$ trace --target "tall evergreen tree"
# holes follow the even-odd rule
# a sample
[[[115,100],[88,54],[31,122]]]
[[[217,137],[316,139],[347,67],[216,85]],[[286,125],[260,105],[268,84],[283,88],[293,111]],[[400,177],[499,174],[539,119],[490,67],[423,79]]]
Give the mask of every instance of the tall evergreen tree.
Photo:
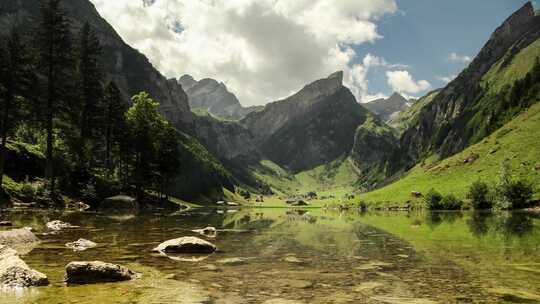
[[[72,79],[73,68],[71,35],[69,29],[70,23],[64,11],[61,6],[61,0],[43,0],[41,3],[41,13],[37,28],[35,40],[37,43],[38,61],[39,71],[45,82],[45,91],[43,95],[45,99],[44,106],[44,110],[41,115],[38,115],[46,130],[46,161],[45,176],[48,182],[50,192],[53,193],[55,189],[54,156],[54,121],[59,115],[61,110],[67,106],[69,90],[67,89],[69,80]]]
[[[31,66],[31,59],[27,47],[23,42],[21,37],[14,28],[7,39],[7,42],[0,52],[0,84],[3,88],[0,99],[2,103],[1,107],[2,111],[0,129],[1,142],[0,161],[0,189],[3,184],[3,177],[5,165],[7,139],[10,129],[20,122],[20,117],[21,99],[26,98],[30,88],[30,83],[32,82],[33,74]]]
[[[79,124],[80,136],[83,142],[98,135],[99,128],[97,125],[102,118],[103,110],[103,93],[102,80],[103,74],[100,66],[100,62],[102,51],[99,41],[87,21],[83,26],[79,34],[78,56],[77,61],[78,94],[81,101],[81,106],[79,118]]]
[[[114,82],[112,80],[107,86],[105,90],[104,105],[104,115],[103,115],[105,147],[105,165],[109,175],[113,168],[112,157],[113,152],[125,138],[126,128],[124,117],[127,110],[127,103],[122,98],[120,91]]]

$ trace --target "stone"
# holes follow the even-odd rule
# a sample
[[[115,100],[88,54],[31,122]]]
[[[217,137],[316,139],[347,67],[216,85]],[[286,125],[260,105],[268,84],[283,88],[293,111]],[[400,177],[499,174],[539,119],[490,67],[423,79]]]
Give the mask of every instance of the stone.
[[[130,280],[138,277],[139,275],[125,267],[119,265],[97,261],[83,261],[81,262],[71,262],[66,265],[66,272],[65,281],[69,284],[88,284],[106,282],[114,282]]]
[[[159,245],[153,249],[153,251],[167,253],[197,253],[206,254],[215,252],[217,248],[214,244],[211,243],[196,237],[180,237],[182,238],[172,239],[164,242]]]
[[[288,256],[283,259],[283,261],[284,261],[288,263],[295,264],[304,264],[304,262],[296,257],[294,256]]]
[[[358,292],[364,294],[369,294],[369,295],[373,294],[375,290],[384,286],[384,284],[380,282],[363,282],[354,289],[355,292]]]
[[[239,204],[234,202],[227,202],[227,204],[226,202],[227,206],[239,206]]]
[[[13,224],[9,221],[0,221],[0,226],[2,227],[6,227],[13,226]]]
[[[49,230],[58,231],[68,228],[75,228],[79,226],[76,226],[72,225],[69,223],[58,220],[54,220],[47,223],[46,222],[46,226]]]
[[[377,296],[370,298],[377,301],[380,303],[395,304],[437,304],[437,302],[428,299],[420,298],[406,298],[400,297],[380,296]]]
[[[217,263],[228,266],[235,266],[242,265],[246,264],[247,260],[246,258],[225,258],[227,259],[222,259],[217,261]]]
[[[208,237],[213,238],[217,237],[217,229],[209,226],[209,227],[204,228],[200,229],[192,230],[194,232],[202,235]]]
[[[111,197],[107,198],[99,205],[98,209],[104,211],[112,212],[116,212],[123,213],[121,212],[133,213],[137,213],[140,209],[138,201],[134,198],[126,195],[118,195]]]
[[[30,268],[18,255],[17,251],[6,246],[0,244],[0,285],[10,288],[18,288],[34,286],[45,286],[49,284],[47,276],[42,273]]]
[[[97,245],[96,243],[86,239],[82,239],[82,238],[74,242],[67,243],[65,244],[66,246],[67,247],[74,250],[75,251],[83,251],[92,248],[96,247]]]
[[[207,271],[216,272],[220,271],[220,269],[216,266],[212,264],[207,264],[209,265],[205,265],[201,266],[201,268]]]
[[[15,229],[4,231],[0,231],[0,245],[8,246],[16,250],[20,253],[23,254],[30,251],[40,240],[37,237],[30,229],[26,228],[19,229]]]
[[[218,201],[217,200],[216,205],[225,205],[225,202],[223,201]]]

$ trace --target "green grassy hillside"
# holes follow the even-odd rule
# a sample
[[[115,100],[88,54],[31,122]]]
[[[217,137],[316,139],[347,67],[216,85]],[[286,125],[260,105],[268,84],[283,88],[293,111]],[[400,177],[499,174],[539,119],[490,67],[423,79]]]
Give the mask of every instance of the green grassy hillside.
[[[361,196],[362,199],[375,204],[396,203],[404,203],[411,200],[411,191],[418,191],[425,193],[433,188],[445,194],[453,193],[459,197],[464,198],[469,185],[478,179],[488,182],[496,182],[499,176],[502,163],[506,160],[510,160],[514,175],[530,179],[536,183],[538,197],[540,188],[540,104],[536,104],[491,135],[480,142],[453,156],[441,161],[432,161],[435,156],[412,169],[408,174],[398,181],[385,187]],[[478,157],[475,161],[465,162],[468,158],[472,159]]]

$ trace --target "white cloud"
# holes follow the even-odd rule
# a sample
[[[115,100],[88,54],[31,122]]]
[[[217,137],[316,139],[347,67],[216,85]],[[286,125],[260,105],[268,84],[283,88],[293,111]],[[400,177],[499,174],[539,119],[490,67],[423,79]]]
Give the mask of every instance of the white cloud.
[[[426,80],[421,80],[417,81],[413,79],[413,78],[409,72],[405,70],[399,70],[395,71],[390,71],[386,72],[387,80],[389,86],[395,91],[402,94],[416,94],[427,90],[431,88],[431,84]]]
[[[448,60],[453,62],[464,63],[468,63],[472,61],[472,59],[470,56],[458,54],[458,53],[453,52],[448,56]]]
[[[396,0],[294,0],[164,0],[147,1],[147,6],[140,0],[91,0],[105,19],[113,26],[128,43],[147,55],[152,63],[168,77],[178,77],[187,72],[196,78],[211,77],[225,82],[244,104],[262,104],[287,95],[313,80],[324,77],[338,70],[344,70],[351,89],[359,99],[367,93],[366,73],[372,63],[353,64],[358,61],[352,46],[376,41],[381,38],[377,31],[376,21],[383,16],[397,12]],[[382,66],[388,63],[376,62]]]
[[[436,79],[446,84],[447,83],[448,83],[455,79],[458,76],[455,74],[450,74],[452,75],[444,76],[436,76]]]

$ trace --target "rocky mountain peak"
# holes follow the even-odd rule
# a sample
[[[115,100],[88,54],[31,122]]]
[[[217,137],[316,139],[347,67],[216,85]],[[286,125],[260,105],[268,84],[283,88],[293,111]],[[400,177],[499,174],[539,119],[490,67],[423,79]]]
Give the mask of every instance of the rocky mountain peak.
[[[395,92],[388,98],[383,98],[379,99],[363,104],[370,111],[380,117],[383,121],[387,121],[401,112],[409,108],[409,101],[397,92]]]
[[[178,81],[182,86],[185,91],[186,91],[195,85],[197,82],[191,75],[185,74],[178,79]]]

